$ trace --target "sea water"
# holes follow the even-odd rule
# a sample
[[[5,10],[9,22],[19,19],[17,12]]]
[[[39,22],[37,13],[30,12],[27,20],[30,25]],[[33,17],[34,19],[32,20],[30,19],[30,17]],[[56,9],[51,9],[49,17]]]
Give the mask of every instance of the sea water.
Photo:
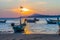
[[[58,24],[47,24],[47,23],[46,19],[49,19],[47,18],[37,18],[40,20],[35,23],[26,23],[30,26],[28,28],[31,33],[34,34],[58,34],[59,28]],[[54,19],[55,20],[57,18],[49,18],[50,19]]]
[[[14,33],[14,30],[12,26],[11,27],[11,23],[15,23],[15,25],[19,25],[19,19],[0,19],[1,20],[6,20],[6,23],[0,23],[0,34],[3,34],[8,33],[6,34],[10,33]]]
[[[35,23],[27,23],[26,27],[28,25],[29,25],[28,29],[33,33],[31,34],[37,34],[35,33],[40,34],[57,34],[59,30],[59,28],[58,24],[47,24],[46,19],[47,18],[37,18],[40,20]],[[0,23],[0,34],[1,32],[4,33],[14,33],[14,31],[11,25],[11,23],[15,23],[15,25],[19,25],[20,23],[20,19],[7,19],[6,23]],[[54,19],[56,19],[55,17]],[[32,17],[32,19],[33,19],[33,18]],[[51,19],[52,19],[52,18],[51,17]],[[3,20],[4,20],[4,19],[3,18]]]

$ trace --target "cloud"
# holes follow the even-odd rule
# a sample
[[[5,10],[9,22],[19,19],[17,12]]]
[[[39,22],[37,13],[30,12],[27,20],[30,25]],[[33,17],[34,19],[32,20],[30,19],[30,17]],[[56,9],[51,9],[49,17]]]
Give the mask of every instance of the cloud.
[[[35,4],[47,4],[47,2],[38,2]]]
[[[29,1],[27,0],[19,0],[22,1]]]
[[[14,0],[0,0],[0,2],[12,2]]]

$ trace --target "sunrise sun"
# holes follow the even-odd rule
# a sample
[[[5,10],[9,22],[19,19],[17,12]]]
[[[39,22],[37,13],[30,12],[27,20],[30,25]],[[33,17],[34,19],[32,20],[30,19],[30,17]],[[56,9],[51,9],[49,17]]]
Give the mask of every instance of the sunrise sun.
[[[25,11],[31,11],[27,8],[23,8],[20,10]]]

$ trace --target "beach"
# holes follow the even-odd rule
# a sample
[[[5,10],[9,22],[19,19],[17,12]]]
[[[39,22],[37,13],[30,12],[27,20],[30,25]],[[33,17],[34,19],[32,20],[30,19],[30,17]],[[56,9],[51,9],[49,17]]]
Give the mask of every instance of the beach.
[[[60,40],[60,36],[57,34],[26,34],[28,35],[24,34],[16,33],[14,34],[0,34],[0,40]]]

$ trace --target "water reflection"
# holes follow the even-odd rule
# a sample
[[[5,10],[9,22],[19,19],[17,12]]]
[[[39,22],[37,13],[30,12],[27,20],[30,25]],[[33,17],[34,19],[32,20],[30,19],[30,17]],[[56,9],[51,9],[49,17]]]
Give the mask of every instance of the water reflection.
[[[43,18],[39,19],[40,21],[35,22],[37,23],[27,23],[26,21],[27,26],[26,24],[24,31],[24,34],[58,34],[59,28],[58,24],[47,24],[45,19],[41,19]]]
[[[59,30],[59,28],[58,24],[47,24],[46,20],[44,19],[46,18],[37,18],[40,20],[34,23],[27,23],[26,21],[26,26],[24,26],[24,34],[57,34]],[[15,23],[15,25],[20,25],[19,22],[20,24],[20,19],[13,19],[15,20],[11,19],[9,20],[7,20],[6,23],[2,24],[1,22],[0,25],[0,31],[8,31],[6,32],[10,31],[8,32],[12,31],[14,34],[13,29],[11,26],[11,23]],[[25,21],[25,18],[22,19],[22,25]]]

